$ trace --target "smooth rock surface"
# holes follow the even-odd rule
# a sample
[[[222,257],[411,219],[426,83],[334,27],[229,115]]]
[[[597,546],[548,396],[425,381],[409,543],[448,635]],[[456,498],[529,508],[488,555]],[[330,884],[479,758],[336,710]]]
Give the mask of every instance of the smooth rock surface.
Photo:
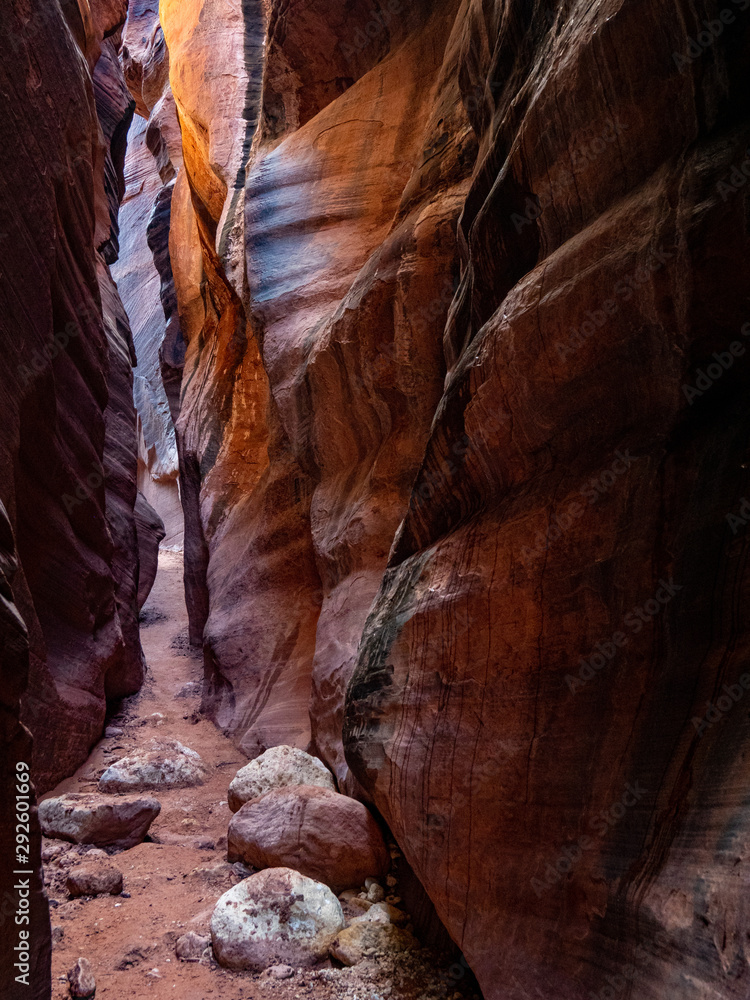
[[[262,795],[274,788],[301,785],[322,787],[335,791],[335,783],[330,771],[320,760],[294,747],[279,746],[270,748],[254,760],[239,770],[230,784],[228,792],[228,805],[234,813],[246,802]]]
[[[140,491],[138,490],[134,511],[139,557],[139,564],[137,598],[137,609],[140,613],[150,593],[155,579],[158,566],[158,555],[160,543],[164,538],[166,533],[163,521]]]
[[[281,867],[292,868],[331,887],[336,893],[361,885],[366,877],[386,873],[390,860],[380,828],[369,810],[360,802],[325,788],[306,786],[293,786],[273,790],[243,805],[230,822],[228,834],[228,856],[230,861],[240,860],[258,869]]]
[[[201,759],[199,754],[176,740],[155,740],[150,741],[145,747],[111,764],[104,772],[98,782],[99,791],[106,793],[135,792],[174,788],[185,788],[202,784],[208,776],[208,769]]]
[[[214,952],[219,963],[230,969],[249,969],[257,971],[280,964],[302,967],[313,965],[327,956],[330,945],[345,923],[339,902],[327,887],[286,868],[275,868],[253,875],[225,893],[218,902],[211,919],[211,933]]]
[[[39,805],[39,816],[42,832],[49,837],[67,840],[76,843],[127,848],[134,846],[143,840],[151,824],[160,811],[160,804],[155,798],[133,795],[112,797],[89,793],[71,793],[59,797],[46,799]]]

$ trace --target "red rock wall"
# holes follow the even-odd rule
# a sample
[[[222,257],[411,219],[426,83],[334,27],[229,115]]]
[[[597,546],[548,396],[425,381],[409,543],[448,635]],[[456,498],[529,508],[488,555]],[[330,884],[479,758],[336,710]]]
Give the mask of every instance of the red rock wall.
[[[0,171],[0,316],[0,326],[6,371],[2,401],[4,434],[0,450],[0,494],[16,537],[19,565],[13,584],[14,600],[28,628],[30,649],[29,686],[22,702],[22,718],[34,736],[33,765],[38,791],[45,791],[80,764],[103,728],[106,698],[137,691],[144,669],[137,628],[138,546],[133,512],[136,496],[135,416],[132,404],[132,345],[127,321],[106,264],[117,250],[117,206],[122,193],[122,165],[132,102],[123,83],[115,46],[126,5],[66,6],[67,24],[57,5],[12,3],[2,7],[3,37],[8,39],[2,67],[5,110],[2,120],[4,157]]]
[[[482,93],[471,117],[480,137],[480,159],[461,219],[462,279],[444,335],[450,370],[422,467],[364,634],[348,702],[346,740],[348,761],[385,816],[489,998],[622,996],[741,997],[749,990],[748,912],[738,887],[748,878],[748,703],[741,677],[750,685],[744,523],[730,521],[747,495],[748,368],[743,357],[747,327],[748,231],[744,191],[726,189],[734,166],[745,161],[750,128],[743,70],[749,36],[741,19],[698,60],[678,60],[715,8],[571,7],[547,23],[543,10],[474,3],[464,26],[459,72],[465,97]],[[729,368],[713,367],[716,385],[698,381],[717,351]]]
[[[138,488],[163,518],[166,534],[161,546],[180,550],[183,543],[183,520],[178,481],[178,458],[173,419],[179,408],[179,388],[184,350],[177,314],[168,248],[172,190],[182,160],[179,127],[168,80],[169,70],[168,54],[158,19],[158,4],[149,0],[134,0],[129,5],[120,54],[125,79],[136,106],[136,115],[129,133],[124,167],[125,193],[119,214],[121,235],[119,259],[111,268],[130,321],[138,363],[135,372],[135,398],[139,430]]]
[[[186,519],[186,582],[194,638],[205,641],[208,686],[204,707],[251,757],[273,743],[309,744],[333,766],[342,786],[377,805],[490,1000],[624,996],[739,997],[747,994],[747,784],[742,763],[747,744],[744,525],[748,512],[745,348],[747,232],[743,173],[750,126],[742,69],[748,34],[740,12],[711,45],[694,41],[719,8],[567,4],[565,8],[474,0],[398,4],[256,3],[161,0],[161,15],[185,157],[172,196],[170,248],[180,323],[187,346],[177,431]]]

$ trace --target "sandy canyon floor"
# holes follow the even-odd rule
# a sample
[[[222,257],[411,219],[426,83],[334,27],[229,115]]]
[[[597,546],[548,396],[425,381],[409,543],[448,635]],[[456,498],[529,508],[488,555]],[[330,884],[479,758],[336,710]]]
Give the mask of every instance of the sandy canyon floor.
[[[271,998],[350,998],[354,1000],[464,1000],[476,995],[468,978],[451,975],[447,958],[425,949],[367,961],[352,968],[299,969],[287,980],[276,980],[267,973],[232,973],[218,966],[208,951],[200,962],[186,962],[175,957],[175,941],[189,930],[206,935],[214,905],[222,893],[250,873],[226,861],[226,833],[231,814],[226,800],[228,783],[247,759],[199,711],[202,668],[200,658],[188,643],[180,554],[162,552],[155,586],[142,614],[142,642],[148,665],[147,681],[139,695],[127,700],[109,724],[121,733],[101,740],[79,771],[50,794],[95,790],[98,777],[109,764],[156,737],[174,739],[197,751],[211,770],[209,781],[198,787],[157,793],[162,808],[145,842],[110,858],[124,873],[123,895],[70,899],[64,882],[72,857],[45,864],[53,930],[53,999],[69,998],[67,972],[81,955],[90,961],[97,983],[96,997],[108,1000],[143,997],[152,1000],[245,1000]],[[90,848],[72,847],[73,851],[84,855]]]

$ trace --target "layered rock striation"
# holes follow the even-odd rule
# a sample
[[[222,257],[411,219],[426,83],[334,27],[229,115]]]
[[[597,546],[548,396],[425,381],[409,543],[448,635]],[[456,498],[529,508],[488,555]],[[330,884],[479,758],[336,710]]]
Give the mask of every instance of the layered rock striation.
[[[186,518],[186,577],[193,638],[204,642],[208,685],[204,707],[251,757],[280,742],[314,750],[334,770],[341,788],[370,799],[382,814],[489,999],[597,997],[612,979],[630,996],[740,997],[747,989],[747,911],[740,899],[748,818],[742,763],[747,741],[744,540],[746,480],[746,182],[748,110],[741,74],[748,32],[739,8],[705,47],[697,39],[717,12],[704,5],[659,12],[607,3],[559,8],[475,0],[379,4],[163,2],[160,9],[185,160],[172,194],[170,259],[186,355],[177,433]]]
[[[166,524],[162,547],[179,550],[183,543],[183,519],[179,488],[177,447],[173,420],[179,409],[179,394],[184,348],[177,312],[168,245],[173,189],[182,161],[179,127],[169,83],[169,59],[158,17],[158,4],[149,0],[134,0],[129,5],[120,54],[125,80],[135,103],[135,117],[129,133],[124,165],[125,192],[120,212],[121,245],[119,259],[111,268],[131,324],[137,360],[134,376],[134,395],[138,419],[138,488],[155,508]]]
[[[107,701],[137,691],[144,674],[138,632],[139,547],[150,553],[158,541],[146,518],[140,539],[134,516],[137,459],[132,386],[132,341],[128,322],[109,270],[119,246],[117,214],[123,191],[122,168],[133,102],[125,86],[117,52],[127,9],[127,3],[24,3],[11,0],[0,13],[4,52],[0,65],[2,161],[0,181],[0,332],[5,370],[1,400],[0,497],[3,506],[4,616],[0,639],[3,649],[3,851],[15,842],[11,769],[22,762],[30,766],[36,793],[42,793],[79,766],[102,731]],[[49,920],[38,877],[40,834],[31,810],[30,982],[22,983],[9,973],[14,934],[3,934],[3,988],[9,996],[49,997]],[[3,898],[3,920],[14,914]]]

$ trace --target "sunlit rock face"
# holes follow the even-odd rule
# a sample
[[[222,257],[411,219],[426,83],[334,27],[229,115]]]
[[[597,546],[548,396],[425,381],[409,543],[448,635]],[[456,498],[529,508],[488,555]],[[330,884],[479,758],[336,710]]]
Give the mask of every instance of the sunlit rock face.
[[[0,171],[1,334],[5,373],[2,398],[3,436],[0,446],[0,494],[15,536],[19,566],[13,580],[13,598],[29,633],[29,684],[22,701],[22,718],[34,737],[32,765],[38,792],[46,790],[78,766],[102,730],[106,698],[137,691],[144,669],[137,628],[138,544],[134,519],[136,461],[130,330],[106,264],[117,252],[117,205],[122,193],[122,162],[133,103],[124,85],[116,50],[125,4],[65,7],[68,23],[57,5],[4,5],[1,17],[6,45],[0,70],[6,111],[2,119],[4,157]]]
[[[459,98],[455,71],[454,4],[412,5],[380,27],[378,44],[352,54],[346,31],[370,23],[365,5],[354,18],[314,4],[303,16],[304,24],[275,9],[267,23],[261,3],[224,15],[204,6],[162,3],[161,18],[170,54],[171,82],[182,125],[186,178],[175,187],[171,248],[183,328],[188,346],[178,433],[183,451],[183,489],[194,494],[195,511],[186,538],[188,594],[195,632],[205,640],[210,683],[205,706],[252,757],[273,744],[313,745],[347,782],[341,738],[344,694],[358,640],[418,468],[445,373],[440,331],[457,281],[455,228],[475,154],[475,140]],[[282,78],[295,88],[282,109],[274,90]],[[341,63],[341,78],[323,87],[331,58]],[[201,259],[186,249],[200,245]],[[246,150],[238,158],[238,135]]]
[[[138,419],[138,488],[163,518],[166,534],[161,545],[172,550],[183,547],[183,519],[178,482],[178,458],[173,419],[180,405],[173,384],[181,379],[184,350],[178,321],[168,249],[172,191],[182,159],[179,126],[169,84],[169,59],[158,17],[158,3],[141,0],[130,4],[120,54],[125,79],[135,104],[136,116],[130,129],[124,166],[125,194],[120,210],[120,256],[112,271],[129,318],[138,362],[135,372],[134,395]]]
[[[742,997],[748,985],[746,747],[747,739],[744,526],[750,519],[747,478],[745,173],[750,127],[741,67],[748,35],[740,14],[706,47],[696,40],[715,13],[699,6],[672,14],[605,3],[551,11],[539,5],[472,0],[406,4],[280,3],[161,0],[161,16],[185,157],[171,200],[170,257],[186,355],[177,430],[186,530],[186,581],[193,639],[205,644],[208,685],[204,707],[251,757],[276,743],[310,748],[335,771],[341,789],[369,798],[384,817],[490,1000],[583,1000],[590,997]]]

